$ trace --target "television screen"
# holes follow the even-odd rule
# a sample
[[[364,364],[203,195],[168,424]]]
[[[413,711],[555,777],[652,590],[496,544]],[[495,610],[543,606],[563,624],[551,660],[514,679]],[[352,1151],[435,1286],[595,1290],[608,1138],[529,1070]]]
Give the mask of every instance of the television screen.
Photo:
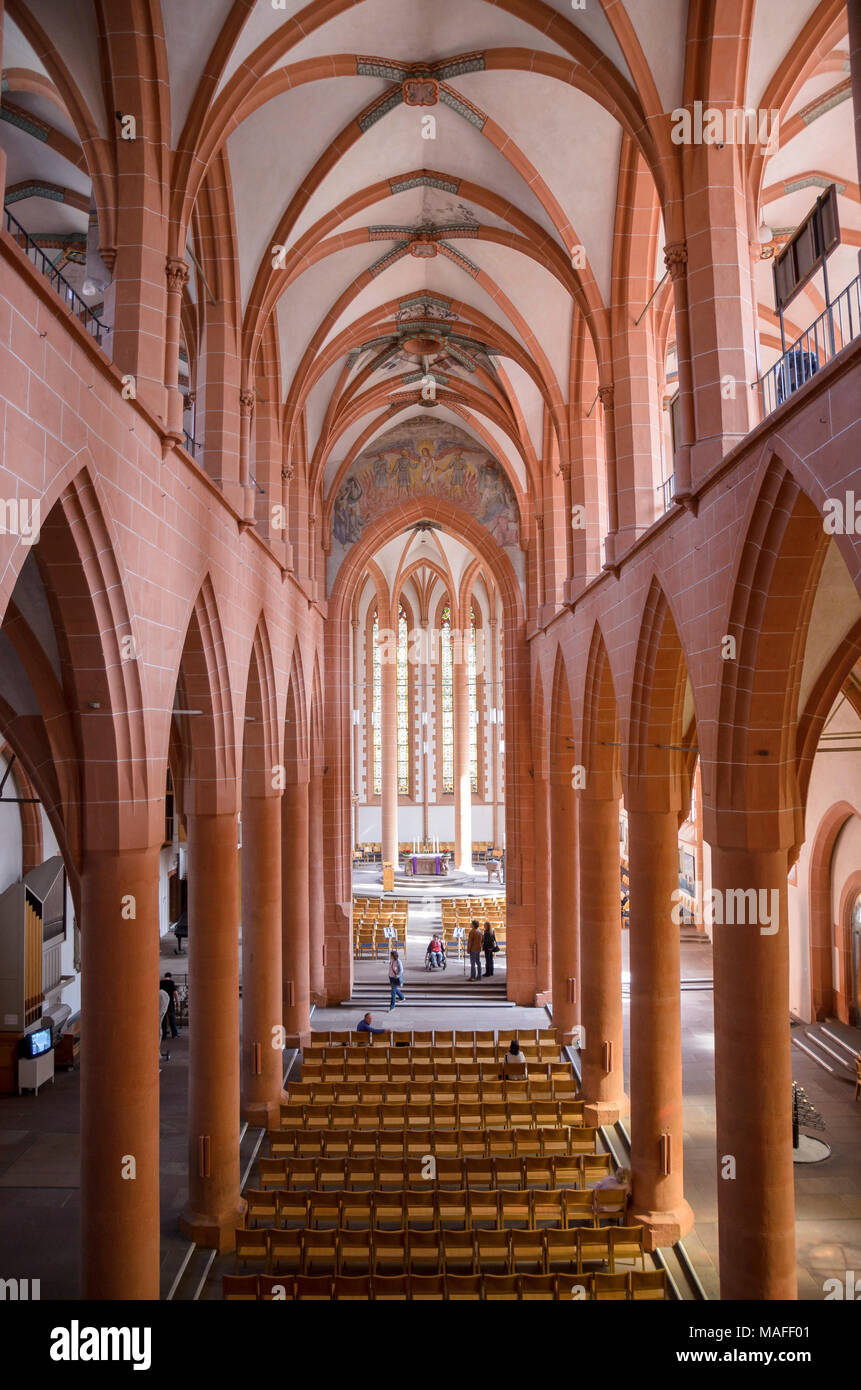
[[[52,1046],[52,1028],[43,1028],[28,1034],[20,1040],[20,1055],[26,1058],[34,1058],[49,1051]]]

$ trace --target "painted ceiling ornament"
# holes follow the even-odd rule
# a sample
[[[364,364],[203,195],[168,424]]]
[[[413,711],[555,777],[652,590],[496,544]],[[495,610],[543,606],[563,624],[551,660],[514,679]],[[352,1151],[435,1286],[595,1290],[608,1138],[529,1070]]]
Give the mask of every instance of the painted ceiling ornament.
[[[406,79],[402,84],[403,100],[407,106],[434,106],[438,104],[439,98],[439,83],[427,74],[417,74]]]
[[[437,247],[433,239],[420,236],[414,239],[410,244],[410,254],[417,258],[434,258],[437,254]]]

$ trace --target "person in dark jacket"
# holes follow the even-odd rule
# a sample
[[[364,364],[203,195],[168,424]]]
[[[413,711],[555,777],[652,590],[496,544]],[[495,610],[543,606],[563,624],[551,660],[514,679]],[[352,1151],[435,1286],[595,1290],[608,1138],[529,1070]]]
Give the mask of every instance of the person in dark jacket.
[[[473,919],[471,923],[471,928],[467,942],[467,948],[470,960],[470,982],[481,977],[481,955],[483,936],[477,920]]]
[[[485,976],[491,976],[494,974],[494,954],[498,949],[495,935],[491,927],[490,921],[485,921],[482,942],[482,949],[484,953],[485,961]]]

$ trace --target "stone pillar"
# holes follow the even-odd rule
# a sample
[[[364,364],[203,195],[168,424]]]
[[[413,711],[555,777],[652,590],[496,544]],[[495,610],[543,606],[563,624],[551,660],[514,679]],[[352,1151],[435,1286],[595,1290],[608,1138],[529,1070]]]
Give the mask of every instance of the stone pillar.
[[[254,389],[244,389],[239,392],[240,430],[239,483],[243,494],[243,516],[246,521],[253,523],[255,519],[255,490],[251,476],[251,446],[255,396]]]
[[[568,1044],[574,1039],[581,1015],[580,1003],[581,999],[578,870],[578,831],[576,793],[562,772],[553,775],[550,786],[550,855],[551,883],[550,890],[553,1021],[559,1040]]]
[[[422,639],[420,649],[420,711],[419,730],[421,762],[422,808],[422,840],[424,844],[430,843],[429,817],[430,778],[430,733],[429,700],[430,641],[428,615],[424,613],[421,618]]]
[[[490,634],[491,703],[498,712],[490,727],[490,740],[493,848],[500,846],[499,821],[500,723],[497,715],[503,709],[497,693],[502,689],[502,674],[500,668],[499,624],[495,618],[490,618]]]
[[[550,822],[550,787],[547,778],[541,776],[536,768],[533,785],[534,827],[534,852],[536,981],[535,986],[536,997],[546,995],[552,991],[552,975],[551,971],[552,951]]]
[[[5,195],[6,157],[5,150],[0,146],[0,207],[3,206]],[[4,0],[0,0],[0,72],[2,72],[2,57],[3,49],[2,38],[4,5]]]
[[[787,851],[752,851],[712,846],[712,901],[722,906],[723,925],[715,918],[713,929],[715,1063],[719,1241],[722,1300],[777,1300],[797,1298],[794,1192],[791,1120],[791,1071],[789,1012],[789,953],[787,907]],[[755,890],[757,922],[752,922],[751,890]]]
[[[683,1165],[682,1066],[680,1000],[680,926],[674,919],[672,894],[678,889],[678,817],[674,810],[651,813],[630,810],[628,820],[630,880],[630,961],[631,983],[630,1028],[631,1160],[633,1180],[632,1219],[646,1227],[648,1249],[676,1242],[692,1227],[694,1216],[684,1197]]]
[[[616,562],[619,523],[618,484],[617,473],[613,386],[611,384],[598,387],[598,394],[604,414],[604,431],[608,511],[608,531],[605,542],[604,568],[613,568]]]
[[[573,545],[573,500],[570,462],[563,460],[560,465],[560,473],[563,479],[565,520],[564,528],[565,540],[565,577],[562,596],[565,600],[570,597],[570,586],[573,575],[574,566]]]
[[[269,1128],[277,1118],[282,1097],[283,1063],[282,1047],[278,1032],[281,1022],[281,798],[276,796],[246,796],[243,801],[242,891],[242,1050],[241,1081],[243,1112],[250,1125]]]
[[[321,775],[311,776],[308,789],[309,816],[309,975],[311,1002],[319,1005],[325,1003],[324,956],[325,922],[323,865],[323,779]]]
[[[189,1198],[179,1224],[186,1237],[205,1247],[228,1251],[233,1246],[235,1227],[241,1223],[246,1203],[240,1198],[239,1137],[240,1111],[239,1063],[238,882],[237,817],[232,813],[217,815],[188,814],[189,1007],[190,1011],[188,1140],[189,1144]]]
[[[452,632],[453,759],[455,828],[455,867],[459,870],[469,870],[472,866],[472,827],[471,823],[472,793],[470,758],[470,713],[468,670],[468,651],[469,629],[461,625],[457,630],[459,638]]]
[[[582,1053],[582,1093],[586,1104],[586,1123],[592,1125],[615,1124],[625,1107],[623,1068],[623,1031],[621,985],[621,911],[619,838],[619,802],[615,799],[580,799],[579,808],[580,859],[580,912],[583,929],[581,933],[582,1019],[585,1046]]]
[[[289,782],[284,790],[282,816],[282,1016],[287,1038],[287,1046],[300,1047],[310,1036],[309,879],[309,789],[307,781]]]
[[[665,246],[664,258],[673,286],[676,329],[679,395],[679,438],[674,441],[675,496],[681,502],[691,494],[691,447],[694,435],[693,394],[686,266],[687,262],[687,248],[684,240]]]
[[[158,848],[141,851],[88,853],[84,859],[81,881],[82,1016],[89,1043],[81,1052],[80,1124],[81,1142],[81,1297],[102,1300],[157,1300],[159,1296],[159,1072],[158,981],[159,977]]]
[[[166,422],[168,430],[179,444],[184,440],[183,421],[183,399],[178,387],[178,379],[182,294],[189,277],[189,267],[184,259],[169,257],[166,262],[167,297],[164,376],[166,405]]]
[[[861,3],[857,0],[848,0],[848,28],[849,50],[857,168],[859,177],[861,181]],[[861,251],[859,251],[859,265],[861,265]],[[2,5],[0,5],[0,15],[2,15]],[[2,191],[2,182],[0,182],[0,191]]]
[[[387,650],[395,644],[388,642],[381,650],[381,713],[381,858],[383,862],[389,862],[398,867],[398,786],[397,759],[397,663],[394,653]]]

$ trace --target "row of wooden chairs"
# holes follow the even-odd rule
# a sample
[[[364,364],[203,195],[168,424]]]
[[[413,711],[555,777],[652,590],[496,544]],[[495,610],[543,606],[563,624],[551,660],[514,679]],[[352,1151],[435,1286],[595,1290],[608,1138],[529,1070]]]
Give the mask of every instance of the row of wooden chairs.
[[[280,1105],[280,1128],[361,1130],[402,1131],[414,1128],[442,1130],[539,1128],[560,1126],[573,1128],[584,1125],[584,1102],[575,1100],[555,1100],[495,1102],[444,1102],[436,1100],[429,1091],[427,1101],[395,1101],[379,1104],[307,1104],[299,1100]]]
[[[492,1085],[502,1082],[502,1062],[463,1063],[456,1066],[446,1062],[438,1066],[426,1063],[406,1065],[380,1063],[369,1058],[366,1063],[314,1062],[303,1068],[303,1081],[309,1083],[334,1085],[347,1083],[360,1084],[364,1081],[380,1084],[417,1082],[454,1084],[458,1083]],[[562,1083],[574,1078],[568,1063],[542,1063],[529,1064],[522,1081]]]
[[[258,1181],[261,1188],[288,1188],[292,1190],[378,1190],[427,1189],[429,1174],[439,1189],[506,1188],[588,1189],[611,1174],[612,1158],[608,1153],[569,1155],[558,1157],[466,1157],[436,1158],[430,1166],[424,1156],[406,1159],[293,1157],[287,1159],[261,1157],[258,1161]]]
[[[581,1225],[595,1227],[624,1219],[627,1207],[627,1191],[621,1188],[560,1189],[534,1188],[473,1188],[457,1191],[438,1189],[426,1182],[425,1188],[365,1190],[307,1190],[263,1188],[246,1189],[245,1227],[257,1226],[362,1229],[393,1227],[400,1229],[475,1229],[481,1226],[504,1229],[511,1224],[532,1229],[550,1226],[566,1229]]]
[[[410,1045],[379,1043],[373,1047],[374,1065],[378,1066],[383,1056],[392,1068],[405,1067],[419,1062],[438,1067],[447,1065],[454,1066],[483,1061],[501,1063],[509,1050],[509,1042],[487,1042],[443,1044],[414,1044]],[[309,1044],[303,1050],[303,1067],[316,1062],[367,1063],[371,1049],[358,1045],[341,1046],[329,1044]],[[520,1043],[520,1052],[527,1066],[531,1063],[553,1063],[560,1066],[566,1065],[558,1041],[547,1041],[538,1043]]]
[[[399,1046],[466,1046],[477,1043],[505,1043],[506,1047],[515,1038],[523,1045],[541,1043],[551,1043],[556,1041],[556,1031],[552,1028],[508,1029],[467,1031],[461,1030],[392,1030],[388,1033],[386,1042],[375,1047]],[[308,1047],[313,1048],[330,1046],[371,1046],[373,1035],[345,1030],[320,1031],[314,1033]]]
[[[525,1127],[494,1130],[369,1130],[365,1131],[298,1128],[269,1132],[270,1156],[278,1158],[305,1157],[365,1157],[404,1159],[431,1154],[436,1159],[456,1157],[507,1158],[534,1156],[563,1158],[572,1155],[595,1154],[597,1129],[590,1127]]]
[[[289,1101],[309,1104],[342,1104],[422,1103],[433,1099],[441,1103],[472,1102],[499,1103],[507,1101],[574,1101],[577,1097],[577,1083],[573,1075],[553,1080],[541,1079],[518,1081],[436,1081],[385,1079],[369,1081],[362,1079],[327,1082],[315,1080],[288,1083]]]
[[[297,1275],[324,1273],[328,1275],[398,1273],[411,1274],[490,1273],[513,1274],[531,1273],[580,1275],[586,1263],[606,1264],[616,1274],[616,1262],[638,1261],[645,1269],[643,1226],[529,1230],[531,1229],[415,1230],[373,1228],[369,1230],[323,1229],[237,1228],[235,1248],[236,1272],[254,1262],[267,1274],[283,1269]]]
[[[228,1301],[363,1301],[515,1301],[609,1300],[618,1301],[662,1300],[667,1298],[666,1273],[662,1270],[652,1271],[631,1271],[624,1274],[589,1273],[578,1275],[576,1284],[563,1276],[539,1274],[511,1275],[460,1275],[306,1276],[224,1275],[222,1280],[223,1298]]]
[[[377,910],[384,910],[408,913],[409,904],[407,899],[383,898],[376,896],[370,896],[354,895],[353,900],[354,911],[359,910],[363,912]]]

